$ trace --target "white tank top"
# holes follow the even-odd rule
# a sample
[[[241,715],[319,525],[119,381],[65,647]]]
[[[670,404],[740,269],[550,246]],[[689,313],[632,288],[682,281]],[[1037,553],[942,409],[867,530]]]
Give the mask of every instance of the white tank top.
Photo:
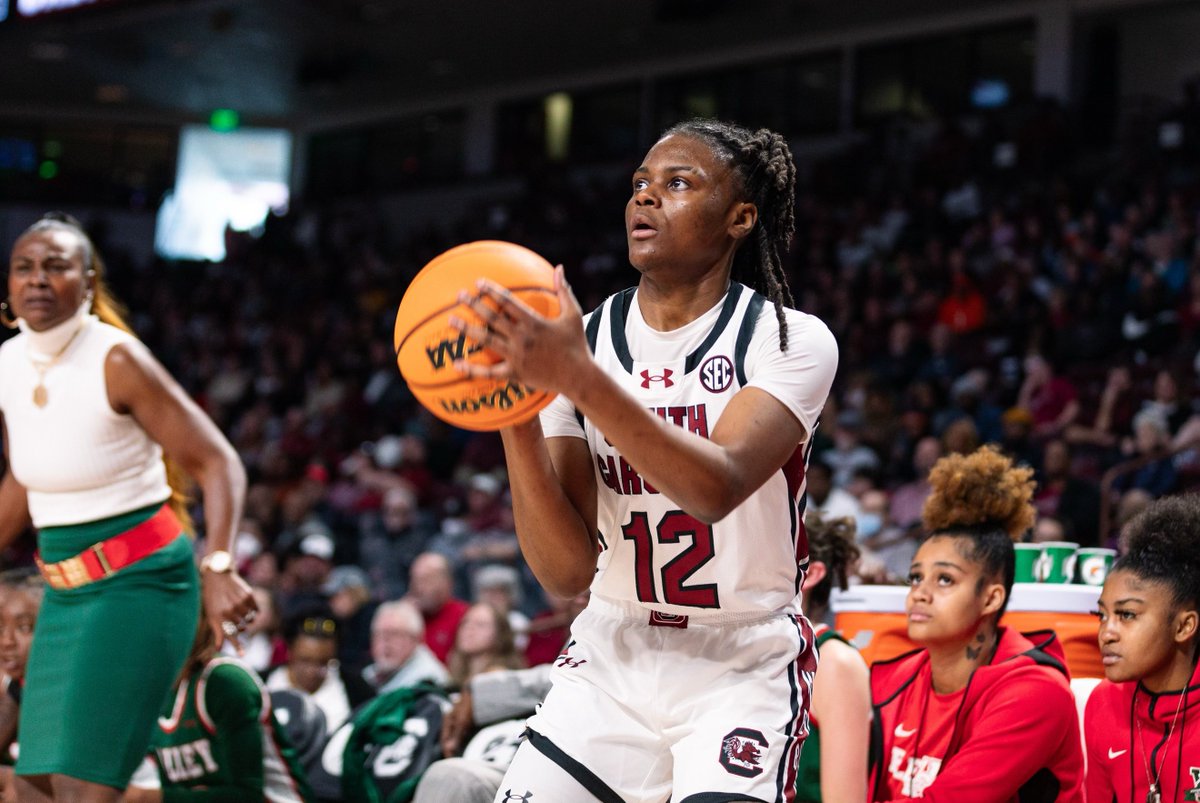
[[[44,408],[34,405],[33,392],[39,378],[30,358],[28,334],[23,333],[0,345],[0,409],[7,429],[10,469],[27,492],[30,513],[35,527],[68,525],[98,520],[166,501],[171,495],[160,448],[131,416],[114,412],[109,403],[104,369],[106,356],[114,346],[136,340],[130,335],[89,315],[75,340],[43,376],[48,399]]]
[[[654,331],[642,320],[635,291],[616,294],[585,318],[596,361],[640,402],[674,424],[708,438],[733,395],[748,385],[768,392],[795,414],[806,435],[785,465],[721,521],[705,526],[647,483],[589,421],[580,421],[571,403],[560,396],[540,414],[545,436],[586,437],[592,453],[598,488],[598,525],[602,549],[591,590],[596,595],[663,614],[715,620],[752,615],[800,612],[800,590],[808,560],[807,538],[804,530],[805,470],[815,428],[836,371],[837,345],[828,329],[816,317],[786,309],[790,346],[786,354],[779,351],[777,321],[773,305],[743,285],[733,284],[722,303],[682,328],[669,332]]]

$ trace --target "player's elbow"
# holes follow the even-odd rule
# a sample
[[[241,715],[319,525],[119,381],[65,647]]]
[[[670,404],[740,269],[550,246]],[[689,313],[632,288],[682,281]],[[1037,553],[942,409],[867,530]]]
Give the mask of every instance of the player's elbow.
[[[726,484],[718,484],[697,495],[696,499],[692,503],[684,508],[688,514],[705,524],[709,525],[719,522],[727,516],[744,501],[747,495],[738,489]]]
[[[564,599],[574,598],[588,589],[595,575],[596,567],[594,559],[586,562],[582,560],[564,561],[560,560],[550,564],[543,564],[535,567],[534,573],[542,587],[549,593]]]
[[[538,579],[547,592],[561,599],[572,599],[588,589],[594,576],[594,569],[585,573],[581,572],[556,573],[552,576]]]

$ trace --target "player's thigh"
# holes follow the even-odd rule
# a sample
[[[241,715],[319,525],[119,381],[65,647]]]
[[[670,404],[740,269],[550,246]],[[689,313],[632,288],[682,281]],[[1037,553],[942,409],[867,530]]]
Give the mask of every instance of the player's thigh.
[[[539,801],[553,801],[557,803],[665,803],[670,797],[669,783],[658,782],[652,787],[643,786],[636,778],[619,778],[612,784],[600,778],[586,767],[557,753],[553,745],[548,746],[541,735],[531,734],[531,739],[526,741],[517,752],[494,799],[494,803],[535,803]]]
[[[672,729],[673,802],[684,803],[693,797],[703,801],[767,800],[786,799],[786,791],[794,786],[799,753],[809,728],[808,714],[815,666],[810,627],[803,621],[793,621],[789,618],[732,632],[723,639],[722,654],[740,654],[748,662],[736,672],[709,673],[686,700],[679,700],[681,716]],[[757,661],[749,655],[759,649]]]

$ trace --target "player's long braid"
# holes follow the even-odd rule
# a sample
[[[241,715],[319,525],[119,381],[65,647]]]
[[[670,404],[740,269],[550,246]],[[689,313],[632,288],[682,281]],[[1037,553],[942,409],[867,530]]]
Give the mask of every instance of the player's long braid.
[[[665,133],[693,136],[704,140],[726,156],[742,179],[746,195],[758,207],[759,217],[753,233],[754,249],[739,247],[734,256],[732,278],[748,285],[772,301],[779,324],[780,350],[787,351],[788,334],[783,308],[794,304],[780,254],[788,248],[795,230],[794,214],[796,170],[792,155],[784,137],[768,129],[750,130],[727,122],[701,119],[680,123]]]

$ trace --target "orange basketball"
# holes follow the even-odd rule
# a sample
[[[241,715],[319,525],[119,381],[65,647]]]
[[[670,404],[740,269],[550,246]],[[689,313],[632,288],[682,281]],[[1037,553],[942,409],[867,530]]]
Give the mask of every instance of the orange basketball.
[[[543,316],[554,317],[560,308],[553,287],[553,268],[543,257],[525,247],[502,241],[478,241],[454,247],[430,261],[411,282],[399,306],[393,337],[399,370],[416,398],[439,418],[461,428],[484,431],[499,429],[529,420],[556,395],[507,380],[466,378],[452,367],[457,358],[484,365],[495,363],[499,358],[449,325],[449,318],[454,315],[470,323],[480,323],[479,317],[467,306],[458,302],[459,291],[475,292],[476,279],[487,278],[506,288],[516,297]]]

